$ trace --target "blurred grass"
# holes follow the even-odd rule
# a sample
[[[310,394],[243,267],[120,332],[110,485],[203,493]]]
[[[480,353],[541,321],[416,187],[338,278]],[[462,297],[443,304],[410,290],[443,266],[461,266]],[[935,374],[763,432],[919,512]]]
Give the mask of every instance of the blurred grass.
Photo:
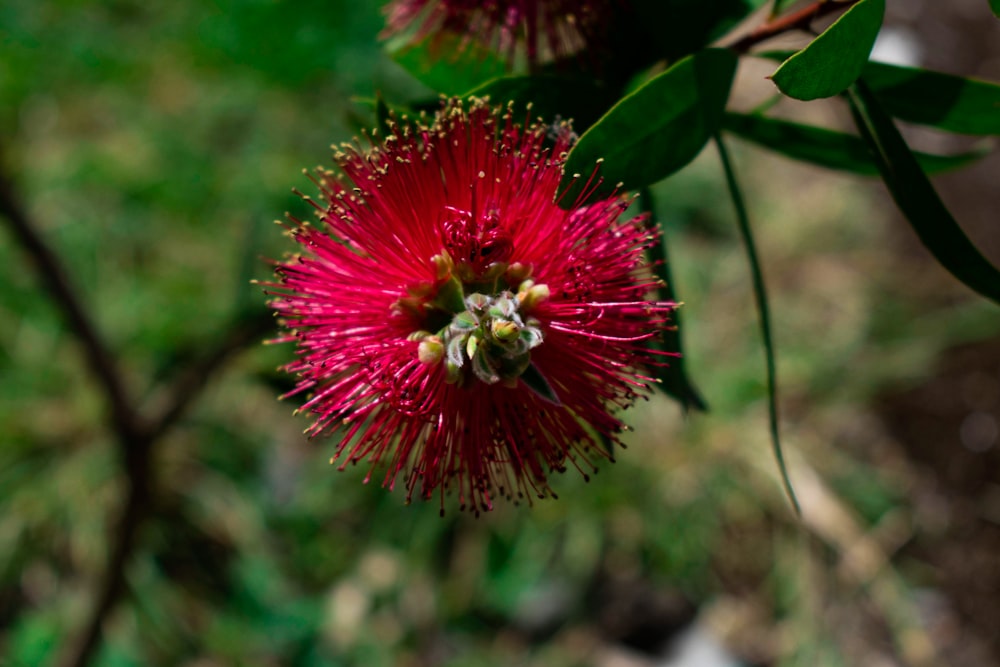
[[[905,636],[906,610],[921,576],[889,564],[896,592],[871,604],[857,599],[863,584],[842,577],[837,567],[850,545],[837,536],[866,535],[896,511],[921,519],[911,496],[915,472],[896,456],[875,464],[856,451],[896,451],[867,404],[886,383],[919,380],[943,349],[1000,331],[993,309],[936,274],[887,250],[886,204],[857,181],[737,149],[773,301],[785,435],[794,466],[820,480],[805,490],[844,510],[807,517],[805,532],[794,525],[767,449],[764,374],[747,273],[713,154],[654,189],[684,307],[689,366],[714,412],[686,419],[661,396],[634,409],[629,449],[587,484],[571,473],[554,482],[561,498],[526,508],[502,507],[479,521],[419,504],[405,508],[400,494],[361,484],[361,470],[338,473],[326,465],[334,443],[302,439],[305,422],[274,398],[273,370],[291,350],[261,346],[240,357],[160,446],[156,463],[159,498],[127,577],[133,593],[111,619],[101,665],[603,665],[601,583],[632,582],[682,594],[746,657],[783,665],[845,665],[885,650],[884,636],[853,635],[823,621],[853,613],[885,623],[890,640]],[[349,101],[381,90],[391,102],[423,91],[377,50],[380,13],[373,3],[264,0],[166,3],[14,0],[0,5],[0,128],[4,162],[46,236],[60,250],[140,396],[145,378],[168,376],[240,310],[264,306],[250,279],[268,277],[265,257],[279,257],[289,246],[270,221],[285,211],[309,215],[290,188],[310,189],[299,170],[328,160],[328,144],[348,139],[371,112]],[[22,253],[3,235],[0,290],[0,652],[14,665],[43,664],[82,620],[122,489],[96,390]]]

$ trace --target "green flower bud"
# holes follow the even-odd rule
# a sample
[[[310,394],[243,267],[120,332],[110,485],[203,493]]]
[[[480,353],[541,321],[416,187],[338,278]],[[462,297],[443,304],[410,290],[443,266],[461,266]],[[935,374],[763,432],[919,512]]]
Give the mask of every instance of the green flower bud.
[[[524,264],[520,262],[513,262],[507,269],[505,277],[508,285],[512,285],[519,284],[529,277],[533,271],[533,267]]]
[[[422,363],[428,365],[435,365],[441,362],[445,353],[445,347],[440,337],[429,335],[420,342],[418,348],[418,360]]]
[[[491,331],[495,339],[503,343],[508,343],[517,339],[522,328],[516,323],[512,321],[507,321],[498,319],[494,319],[491,324]]]
[[[547,285],[543,284],[534,284],[531,280],[523,282],[517,296],[522,312],[529,311],[550,298],[550,291]]]
[[[461,383],[473,377],[490,385],[503,381],[507,386],[515,386],[517,379],[530,367],[532,350],[543,342],[543,336],[539,320],[532,318],[522,319],[523,301],[507,290],[495,296],[475,292],[464,298],[465,310],[452,315],[450,323],[443,326],[435,336],[422,330],[410,334],[410,339],[420,341],[418,355],[421,362],[429,364],[444,362],[447,383]],[[549,295],[545,285],[536,285],[530,280],[521,282],[527,302],[539,302]]]
[[[439,282],[450,278],[454,267],[454,263],[451,257],[447,251],[442,251],[442,253],[432,256],[431,261],[435,268],[435,277]]]
[[[465,348],[466,356],[470,359],[474,358],[480,341],[479,333],[472,333],[467,339]]]

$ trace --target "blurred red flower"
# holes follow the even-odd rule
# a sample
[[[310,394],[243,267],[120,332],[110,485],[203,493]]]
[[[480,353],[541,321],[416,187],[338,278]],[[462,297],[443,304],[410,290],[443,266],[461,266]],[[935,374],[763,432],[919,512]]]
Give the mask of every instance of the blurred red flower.
[[[387,7],[386,36],[415,31],[414,40],[448,33],[459,36],[464,49],[471,39],[502,54],[508,63],[513,63],[518,53],[523,51],[530,69],[535,69],[539,63],[572,56],[594,46],[600,32],[609,20],[608,14],[616,3],[604,0],[394,0]]]

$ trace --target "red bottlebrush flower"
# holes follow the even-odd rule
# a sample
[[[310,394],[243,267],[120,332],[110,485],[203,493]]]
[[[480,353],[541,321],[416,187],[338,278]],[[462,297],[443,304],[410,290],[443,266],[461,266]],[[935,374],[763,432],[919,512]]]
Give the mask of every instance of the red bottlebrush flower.
[[[597,37],[610,18],[608,14],[615,4],[609,0],[395,0],[388,5],[385,35],[400,34],[414,29],[418,40],[428,36],[449,33],[459,36],[464,47],[471,40],[475,40],[503,54],[509,63],[513,63],[516,54],[523,48],[529,68],[534,69],[540,62],[573,56],[600,41]]]
[[[624,425],[612,412],[629,405],[651,385],[647,370],[663,364],[663,354],[648,345],[663,332],[672,304],[647,300],[657,286],[643,251],[658,239],[641,218],[622,219],[630,200],[620,196],[564,210],[554,200],[572,135],[567,126],[521,125],[483,101],[449,101],[430,124],[394,126],[395,135],[368,150],[348,145],[334,156],[344,175],[321,171],[316,179],[323,197],[318,226],[299,222],[289,230],[304,252],[277,264],[278,282],[269,285],[273,305],[289,331],[280,341],[296,341],[298,357],[285,368],[300,378],[296,393],[310,394],[302,408],[316,417],[307,434],[338,432],[340,440],[334,462],[372,464],[365,482],[380,465],[386,469],[382,484],[392,489],[401,473],[408,495],[429,498],[454,490],[463,509],[489,510],[495,497],[553,496],[546,473],[565,470],[568,461],[586,475],[594,456],[607,455],[599,439],[617,442]]]

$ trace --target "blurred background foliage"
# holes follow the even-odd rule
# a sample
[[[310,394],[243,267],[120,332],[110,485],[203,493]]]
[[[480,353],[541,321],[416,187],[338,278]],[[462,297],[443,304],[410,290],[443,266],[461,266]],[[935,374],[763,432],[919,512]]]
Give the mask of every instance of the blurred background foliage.
[[[97,665],[650,665],[678,629],[694,622],[745,665],[1000,665],[1000,454],[1000,320],[995,307],[956,284],[912,239],[878,186],[735,146],[771,291],[787,454],[804,511],[801,522],[791,513],[769,451],[762,358],[744,256],[734,231],[717,157],[712,150],[653,190],[684,305],[688,364],[712,411],[685,416],[661,395],[632,410],[630,447],[588,484],[572,472],[554,481],[560,500],[499,509],[480,519],[426,505],[403,506],[401,494],[361,484],[362,470],[339,473],[326,464],[334,443],[300,436],[306,422],[274,398],[289,382],[274,371],[292,349],[252,344],[223,370],[154,451],[154,498],[126,576],[128,592],[107,623]],[[353,98],[411,99],[428,93],[382,53],[376,38],[383,22],[377,2],[257,0],[155,3],[126,0],[14,0],[0,4],[0,160],[27,209],[65,261],[90,311],[117,354],[132,393],[143,401],[159,400],[153,382],[174,377],[233,321],[264,310],[261,290],[248,282],[269,275],[268,257],[280,257],[290,246],[271,221],[285,212],[310,215],[291,187],[311,190],[300,169],[329,162],[329,147],[373,123],[371,109]],[[0,249],[0,665],[47,665],[85,620],[121,503],[123,482],[101,395],[27,257],[4,231]],[[959,204],[996,223],[995,155],[973,170],[941,181]],[[890,19],[919,36],[922,13],[890,11]],[[826,122],[847,127],[843,108],[810,106]],[[992,63],[1000,62],[996,26],[957,28],[993,36]],[[749,61],[739,76],[759,89],[762,75]],[[737,87],[736,106],[757,103]]]

